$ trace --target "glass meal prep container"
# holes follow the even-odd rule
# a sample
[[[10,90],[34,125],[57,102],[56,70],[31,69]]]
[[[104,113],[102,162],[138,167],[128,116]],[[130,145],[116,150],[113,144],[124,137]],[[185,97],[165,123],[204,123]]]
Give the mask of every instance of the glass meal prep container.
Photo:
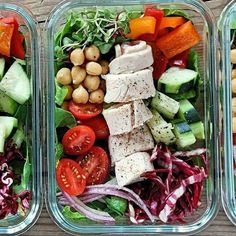
[[[45,30],[47,34],[47,59],[44,65],[48,66],[48,75],[44,85],[45,89],[46,119],[46,130],[47,148],[46,152],[48,169],[48,174],[46,183],[47,207],[49,213],[57,225],[67,232],[74,234],[108,234],[112,233],[157,234],[195,234],[207,227],[214,218],[218,211],[220,194],[219,189],[219,162],[218,157],[219,153],[218,146],[218,125],[219,121],[218,114],[218,106],[216,64],[215,57],[216,59],[216,38],[214,22],[214,18],[211,12],[203,2],[195,0],[163,1],[138,1],[134,0],[126,1],[121,1],[117,0],[111,1],[105,0],[101,1],[87,0],[85,1],[65,1],[58,5],[50,14]],[[196,27],[202,39],[200,43],[195,48],[200,56],[201,75],[204,81],[204,87],[203,98],[199,103],[205,127],[205,145],[208,150],[207,155],[209,162],[209,175],[204,184],[204,188],[201,205],[195,213],[191,216],[185,217],[186,223],[167,224],[159,223],[155,224],[149,223],[134,225],[125,220],[121,220],[112,225],[105,225],[93,222],[89,223],[84,223],[72,221],[65,218],[62,213],[62,208],[57,200],[56,194],[57,184],[56,180],[55,139],[55,128],[54,124],[55,114],[55,94],[54,81],[55,77],[54,64],[54,36],[58,30],[65,22],[69,12],[81,9],[85,9],[94,7],[120,10],[123,9],[143,9],[144,4],[154,4],[159,8],[163,8],[172,7],[186,11]]]
[[[222,176],[221,180],[222,188],[222,203],[226,214],[232,223],[236,225],[236,184],[235,179],[236,158],[235,133],[233,133],[234,128],[233,127],[233,117],[235,117],[233,110],[233,99],[235,96],[233,87],[232,82],[234,78],[232,72],[235,67],[231,62],[231,48],[235,50],[235,33],[236,7],[236,3],[233,1],[226,6],[221,15],[219,22],[219,31],[221,51],[221,102],[222,124],[222,158],[221,162],[222,168]]]
[[[19,212],[15,215],[10,215],[0,220],[0,235],[17,235],[23,233],[33,226],[40,214],[42,206],[42,181],[41,174],[42,176],[40,149],[39,113],[40,105],[39,106],[40,98],[39,62],[38,39],[38,34],[35,22],[30,12],[26,9],[16,4],[4,3],[0,2],[0,17],[15,17],[19,24],[19,31],[24,35],[25,41],[26,54],[25,58],[26,62],[26,73],[30,79],[31,93],[27,106],[26,123],[24,127],[25,138],[28,145],[27,151],[29,154],[29,160],[31,164],[30,179],[27,188],[32,194],[32,199],[30,202],[30,208],[24,214]]]

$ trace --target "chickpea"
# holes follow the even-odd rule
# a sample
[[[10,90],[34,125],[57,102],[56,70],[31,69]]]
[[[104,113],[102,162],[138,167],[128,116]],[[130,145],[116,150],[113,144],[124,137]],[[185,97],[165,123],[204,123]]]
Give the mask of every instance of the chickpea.
[[[236,113],[236,97],[234,98],[232,98],[232,109],[233,113]]]
[[[236,69],[233,69],[232,72],[232,79],[235,78],[236,78]]]
[[[69,102],[68,101],[64,101],[61,106],[61,108],[68,111],[69,109]]]
[[[232,64],[236,64],[236,49],[232,49],[231,52],[231,62]]]
[[[90,75],[101,75],[102,71],[102,68],[100,64],[95,62],[88,62],[86,65],[86,72]]]
[[[62,68],[57,72],[56,79],[59,84],[66,85],[70,84],[72,81],[72,79],[70,69],[66,68]]]
[[[77,66],[78,65],[82,65],[84,63],[85,57],[82,49],[78,48],[76,49],[75,49],[71,52],[70,57],[70,59],[73,65]]]
[[[106,60],[102,60],[101,59],[100,64],[102,67],[102,75],[104,75],[108,73],[109,71],[109,64]]]
[[[235,93],[236,93],[236,79],[235,77],[232,81],[232,92]]]
[[[99,76],[97,76],[87,75],[84,81],[84,87],[88,89],[89,92],[96,90],[97,90],[100,84],[100,80]]]
[[[67,85],[65,86],[68,90],[66,97],[65,96],[64,100],[70,100],[72,97],[73,87],[71,85]]]
[[[96,61],[98,60],[100,56],[100,52],[98,48],[94,45],[92,45],[86,48],[85,49],[85,53],[84,51],[86,59],[90,61]]]
[[[236,117],[233,117],[232,119],[233,133],[236,133]]]
[[[72,78],[73,82],[73,84],[80,84],[86,77],[86,70],[83,68],[79,66],[74,66],[71,71]]]
[[[104,94],[103,90],[99,89],[97,90],[96,90],[90,93],[89,102],[93,103],[97,103],[99,104],[103,103],[104,99]]]
[[[79,85],[79,87],[73,91],[72,96],[74,102],[77,103],[81,103],[86,104],[88,102],[89,96],[89,95],[86,89],[83,89],[85,88],[81,85]]]

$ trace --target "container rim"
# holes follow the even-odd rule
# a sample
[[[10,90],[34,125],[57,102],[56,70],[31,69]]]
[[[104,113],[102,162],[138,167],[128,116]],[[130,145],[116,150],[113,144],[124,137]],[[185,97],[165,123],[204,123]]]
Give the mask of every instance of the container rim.
[[[0,3],[0,10],[5,11],[13,12],[20,16],[26,23],[32,36],[31,49],[32,66],[31,67],[32,93],[32,123],[34,124],[34,128],[35,132],[33,132],[32,137],[33,140],[39,140],[39,119],[37,114],[39,114],[40,81],[39,80],[40,76],[40,72],[39,68],[40,66],[39,61],[38,42],[39,32],[37,28],[37,22],[34,17],[30,10],[21,4],[16,4],[9,1],[9,3]],[[32,151],[34,159],[34,165],[32,168],[32,178],[34,178],[34,185],[32,189],[34,189],[34,201],[33,199],[30,211],[23,221],[20,222],[20,223],[10,227],[0,227],[0,235],[18,235],[22,234],[31,228],[35,224],[39,217],[41,213],[42,209],[42,193],[41,195],[42,187],[42,175],[41,150],[40,146],[36,141],[32,147]]]
[[[232,103],[231,72],[230,49],[231,49],[230,34],[230,17],[233,12],[236,12],[236,1],[231,1],[223,10],[220,16],[218,23],[218,27],[219,31],[222,61],[221,60],[222,72],[222,80],[221,85],[223,88],[223,96],[222,107],[224,110],[223,114],[224,116],[222,121],[223,127],[222,133],[224,137],[222,145],[224,149],[224,152],[222,156],[221,165],[222,169],[221,176],[221,199],[224,210],[227,216],[232,223],[236,226],[236,214],[235,183],[234,176],[235,176],[233,167],[234,163],[233,159],[233,155],[232,123]]]
[[[51,179],[55,178],[55,170],[51,168],[48,172],[46,206],[50,216],[59,227],[65,231],[74,234],[78,233],[83,234],[92,233],[96,234],[103,233],[134,233],[139,234],[143,233],[168,234],[181,234],[190,235],[198,233],[207,227],[215,217],[219,209],[220,196],[219,195],[219,175],[218,171],[219,167],[219,137],[218,126],[212,124],[212,136],[216,138],[212,141],[214,149],[212,155],[214,158],[214,169],[214,178],[213,183],[215,187],[214,190],[213,199],[210,206],[201,218],[192,224],[180,225],[149,225],[110,226],[75,226],[63,220],[63,216],[58,209],[57,203],[49,200],[51,195],[49,190],[55,188],[54,183],[52,187]],[[47,86],[53,89],[53,80],[50,81],[49,78],[54,78],[53,64],[54,60],[53,51],[50,45],[53,35],[55,22],[59,20],[62,15],[68,10],[74,8],[92,6],[119,6],[152,4],[156,4],[159,6],[170,4],[177,5],[184,5],[195,9],[199,13],[200,12],[205,21],[208,26],[208,33],[210,40],[209,50],[213,53],[209,57],[216,59],[216,31],[214,23],[215,19],[212,13],[205,3],[199,0],[168,0],[164,1],[158,0],[135,0],[125,1],[115,0],[111,1],[107,0],[81,0],[77,1],[73,0],[64,0],[52,10],[46,22],[44,31],[47,33],[47,60],[45,64],[48,68],[48,75]],[[55,134],[50,128],[53,127],[54,115],[54,109],[50,109],[50,107],[54,107],[54,90],[46,93],[50,96],[45,96],[47,107],[47,159],[48,171],[50,167],[50,160],[54,155],[50,147],[54,146]],[[211,101],[216,101],[214,105],[211,108],[211,112],[216,119],[216,123],[219,119],[218,114],[218,98],[216,94],[218,89],[217,85],[216,62],[214,59],[209,62],[209,78],[213,91],[210,97]]]

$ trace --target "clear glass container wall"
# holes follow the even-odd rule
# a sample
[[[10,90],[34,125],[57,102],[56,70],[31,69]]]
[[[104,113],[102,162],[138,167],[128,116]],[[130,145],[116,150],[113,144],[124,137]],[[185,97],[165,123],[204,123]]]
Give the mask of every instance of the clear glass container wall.
[[[123,1],[116,0],[112,1],[104,0],[102,1],[96,0],[80,1],[64,1],[53,10],[49,18],[46,29],[47,33],[47,56],[48,60],[44,64],[48,66],[48,77],[45,83],[46,90],[45,96],[46,98],[45,103],[47,107],[46,121],[47,127],[46,131],[47,139],[47,148],[46,152],[48,163],[47,198],[47,204],[48,210],[57,225],[68,232],[76,234],[81,233],[88,233],[92,234],[99,233],[150,233],[157,234],[155,233],[167,234],[169,233],[194,234],[202,230],[210,223],[217,213],[219,202],[219,169],[218,156],[219,152],[218,147],[218,106],[215,47],[216,43],[214,20],[213,16],[210,11],[203,2],[195,0],[163,1],[139,1],[135,0]],[[184,9],[190,16],[202,37],[202,41],[196,48],[200,55],[201,67],[201,75],[204,80],[204,90],[203,99],[199,102],[202,112],[202,117],[205,123],[206,131],[206,140],[205,144],[208,149],[208,158],[210,162],[209,178],[205,183],[202,199],[202,203],[197,212],[192,216],[186,219],[186,224],[153,224],[133,225],[126,221],[120,221],[113,225],[103,225],[96,223],[84,224],[73,222],[65,218],[61,211],[62,209],[58,203],[56,197],[56,189],[57,185],[55,175],[55,169],[56,165],[55,156],[55,151],[54,106],[54,35],[60,27],[65,21],[69,11],[84,8],[90,8],[95,6],[104,8],[127,9],[143,8],[143,4],[155,4],[161,8],[173,6],[180,9]]]
[[[30,12],[22,7],[14,4],[0,3],[0,17],[7,17],[12,16],[16,17],[20,25],[20,30],[23,34],[25,38],[26,48],[26,57],[27,73],[31,81],[31,86],[32,94],[31,99],[27,108],[27,122],[25,131],[30,155],[32,165],[30,181],[28,188],[32,193],[32,198],[30,210],[27,211],[25,216],[21,215],[10,216],[0,221],[0,234],[5,235],[16,235],[21,234],[30,228],[37,220],[40,214],[42,206],[42,180],[41,176],[42,176],[41,164],[39,130],[40,89],[39,70],[38,34],[36,25]]]
[[[222,121],[222,131],[221,135],[222,143],[222,158],[221,162],[222,166],[222,179],[221,177],[222,185],[222,203],[225,211],[230,220],[236,225],[236,212],[235,171],[234,173],[235,168],[234,151],[233,145],[232,126],[232,98],[231,75],[232,67],[230,58],[231,42],[231,33],[233,32],[230,28],[231,23],[231,19],[236,18],[236,4],[234,0],[229,4],[228,4],[222,13],[218,25],[219,29],[221,48],[221,88],[221,113],[223,118]]]

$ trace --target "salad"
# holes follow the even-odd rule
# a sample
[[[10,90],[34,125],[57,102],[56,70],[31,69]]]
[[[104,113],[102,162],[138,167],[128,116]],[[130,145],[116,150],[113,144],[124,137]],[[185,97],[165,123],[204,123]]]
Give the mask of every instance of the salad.
[[[26,66],[25,57],[25,48],[24,43],[25,39],[19,28],[19,24],[16,18],[12,17],[0,17],[0,219],[3,219],[10,215],[14,215],[18,214],[25,215],[27,211],[30,207],[31,193],[28,188],[31,170],[28,149],[28,145],[26,142],[25,132],[27,108],[30,96],[30,81],[26,73],[25,66]]]
[[[185,217],[190,215],[200,207],[204,181],[208,175],[208,166],[205,142],[205,129],[197,102],[201,98],[203,85],[198,66],[198,53],[192,48],[202,40],[193,23],[185,13],[176,9],[159,9],[154,6],[145,6],[145,10],[123,10],[119,11],[97,7],[70,12],[65,23],[55,35],[54,41],[55,57],[55,126],[56,138],[55,143],[57,191],[58,202],[65,217],[76,222],[87,220],[109,224],[125,219],[135,224],[146,222],[159,223],[185,222]]]

